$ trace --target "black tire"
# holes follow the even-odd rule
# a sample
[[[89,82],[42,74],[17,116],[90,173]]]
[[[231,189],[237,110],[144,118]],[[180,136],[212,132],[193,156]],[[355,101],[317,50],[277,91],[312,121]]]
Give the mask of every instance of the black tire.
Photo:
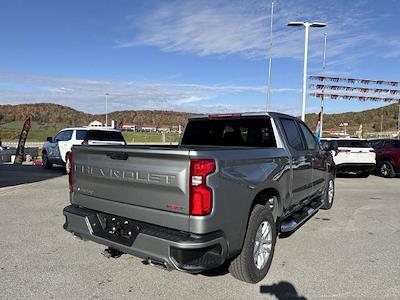
[[[378,171],[379,176],[381,176],[387,178],[391,178],[395,177],[395,171],[393,166],[390,161],[383,161],[379,164]]]
[[[321,209],[327,210],[331,208],[333,204],[334,200],[335,192],[335,180],[334,176],[330,175],[327,183],[327,187],[325,188],[324,197],[324,203]],[[332,190],[333,194],[331,195],[330,195],[331,184],[332,184],[333,192]]]
[[[50,169],[52,166],[52,162],[51,164],[48,160],[48,157],[47,152],[43,152],[42,155],[42,164],[45,169]]]
[[[371,175],[370,174],[369,172],[362,172],[364,173],[360,173],[358,176],[358,177],[363,178],[367,178]]]
[[[276,227],[271,210],[265,206],[259,204],[255,206],[250,215],[242,251],[237,257],[232,260],[229,267],[229,271],[233,277],[239,280],[250,283],[256,283],[262,280],[267,274],[271,264],[273,257],[277,234]],[[253,254],[256,243],[256,235],[259,228],[265,221],[269,223],[271,231],[271,247],[269,255],[264,266],[260,269],[258,269],[254,260],[254,254]]]

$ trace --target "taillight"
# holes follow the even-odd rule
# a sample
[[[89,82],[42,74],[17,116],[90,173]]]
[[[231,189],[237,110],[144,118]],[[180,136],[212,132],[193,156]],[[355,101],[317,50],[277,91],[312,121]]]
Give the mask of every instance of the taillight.
[[[211,114],[207,117],[210,119],[230,119],[239,118],[243,115],[239,113],[234,113],[236,114]]]
[[[72,152],[73,151],[69,152],[68,156],[70,163],[70,168],[68,176],[69,186],[69,191],[72,192],[73,192],[73,178],[74,172],[73,157]]]
[[[86,140],[83,140],[81,144],[84,145],[88,145],[88,140],[84,139]]]
[[[210,174],[214,172],[216,168],[214,160],[191,160],[190,165],[190,178],[189,183],[190,187],[189,214],[195,216],[204,216],[210,214],[212,210],[212,204],[213,200],[211,188],[207,186],[206,181],[206,177]]]

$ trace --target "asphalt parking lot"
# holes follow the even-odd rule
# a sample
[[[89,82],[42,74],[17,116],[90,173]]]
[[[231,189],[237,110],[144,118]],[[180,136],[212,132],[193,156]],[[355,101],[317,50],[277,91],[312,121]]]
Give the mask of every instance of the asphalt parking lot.
[[[246,284],[236,280],[222,271],[199,275],[192,275],[174,271],[170,272],[143,265],[140,259],[126,255],[116,259],[107,259],[99,254],[105,247],[89,242],[84,242],[76,239],[62,228],[64,220],[61,209],[68,204],[67,177],[55,168],[44,176],[40,167],[17,167],[0,164],[0,298],[5,299],[35,298],[40,299],[125,299],[185,298],[196,299],[262,299],[318,299],[325,298],[400,299],[400,178],[388,179],[372,176],[366,179],[354,178],[339,178],[336,182],[336,196],[334,207],[329,211],[321,211],[290,237],[278,241],[272,266],[266,278],[257,285]],[[26,179],[12,180],[13,176]]]

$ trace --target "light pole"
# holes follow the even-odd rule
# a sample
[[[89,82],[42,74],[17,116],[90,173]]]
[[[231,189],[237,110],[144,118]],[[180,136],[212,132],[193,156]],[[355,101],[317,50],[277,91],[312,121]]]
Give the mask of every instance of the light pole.
[[[323,62],[322,73],[323,77],[325,75],[326,61],[327,40],[327,33],[324,33],[324,41],[323,58]],[[323,120],[324,102],[324,97],[322,93],[321,100],[321,105],[320,124],[320,138],[322,138],[323,132]],[[322,79],[322,83],[324,82]]]
[[[271,82],[271,78],[272,58],[272,38],[273,22],[274,6],[274,2],[272,2],[271,6],[271,10],[270,29],[270,33],[269,52],[268,74],[267,93],[267,98],[266,109],[268,112],[269,107],[271,104],[271,98],[270,93],[271,89],[270,88]]]
[[[305,30],[304,56],[303,75],[302,99],[302,111],[301,120],[305,122],[305,113],[306,91],[307,69],[308,44],[308,35],[309,27],[325,27],[327,23],[311,22],[290,22],[289,21],[288,26],[304,26]]]
[[[108,99],[109,93],[105,93],[106,107],[106,113],[105,115],[106,119],[105,124],[106,128],[108,125]]]

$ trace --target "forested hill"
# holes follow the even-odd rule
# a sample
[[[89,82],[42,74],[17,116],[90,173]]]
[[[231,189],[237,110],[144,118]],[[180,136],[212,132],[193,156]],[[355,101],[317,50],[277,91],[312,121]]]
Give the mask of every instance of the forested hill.
[[[380,131],[380,125],[382,116],[383,114],[383,119],[382,126],[383,131],[396,130],[397,126],[398,114],[398,104],[392,104],[380,108],[367,110],[359,112],[350,112],[334,114],[324,114],[324,130],[331,129],[337,129],[341,123],[349,123],[349,129],[351,130],[360,128],[359,127],[362,123],[364,132],[369,132]],[[315,128],[318,115],[316,114],[307,114],[306,116],[307,124],[313,129]]]
[[[94,115],[78,111],[69,107],[56,104],[44,103],[39,103],[35,104],[5,105],[0,105],[0,124],[10,123],[16,121],[23,121],[30,115],[32,116],[32,120],[40,124],[62,123],[72,126],[86,126],[90,121],[97,120],[104,123],[105,121],[105,115]],[[154,125],[158,126],[163,125],[184,125],[190,113],[185,113],[169,111],[138,111],[128,110],[126,111],[118,111],[109,113],[108,117],[109,121],[113,119],[119,122],[142,125]]]
[[[18,121],[24,121],[30,114],[35,123],[44,125],[51,124],[63,124],[71,126],[82,126],[87,125],[90,121],[97,120],[104,122],[105,118],[104,114],[100,115],[94,115],[78,111],[69,107],[55,104],[45,103],[38,103],[36,104],[4,105],[0,105],[0,125]],[[338,128],[339,124],[345,122],[349,123],[349,129],[358,128],[362,123],[365,131],[380,131],[381,116],[383,115],[383,130],[395,130],[397,126],[398,108],[398,104],[392,104],[381,108],[368,110],[360,112],[352,112],[324,115],[324,129]],[[141,111],[128,110],[109,113],[109,120],[113,119],[119,122],[141,125],[153,125],[160,126],[165,125],[170,126],[179,124],[184,125],[190,113],[186,113],[169,111]],[[307,114],[306,119],[310,128],[314,129],[316,124],[317,114]]]

